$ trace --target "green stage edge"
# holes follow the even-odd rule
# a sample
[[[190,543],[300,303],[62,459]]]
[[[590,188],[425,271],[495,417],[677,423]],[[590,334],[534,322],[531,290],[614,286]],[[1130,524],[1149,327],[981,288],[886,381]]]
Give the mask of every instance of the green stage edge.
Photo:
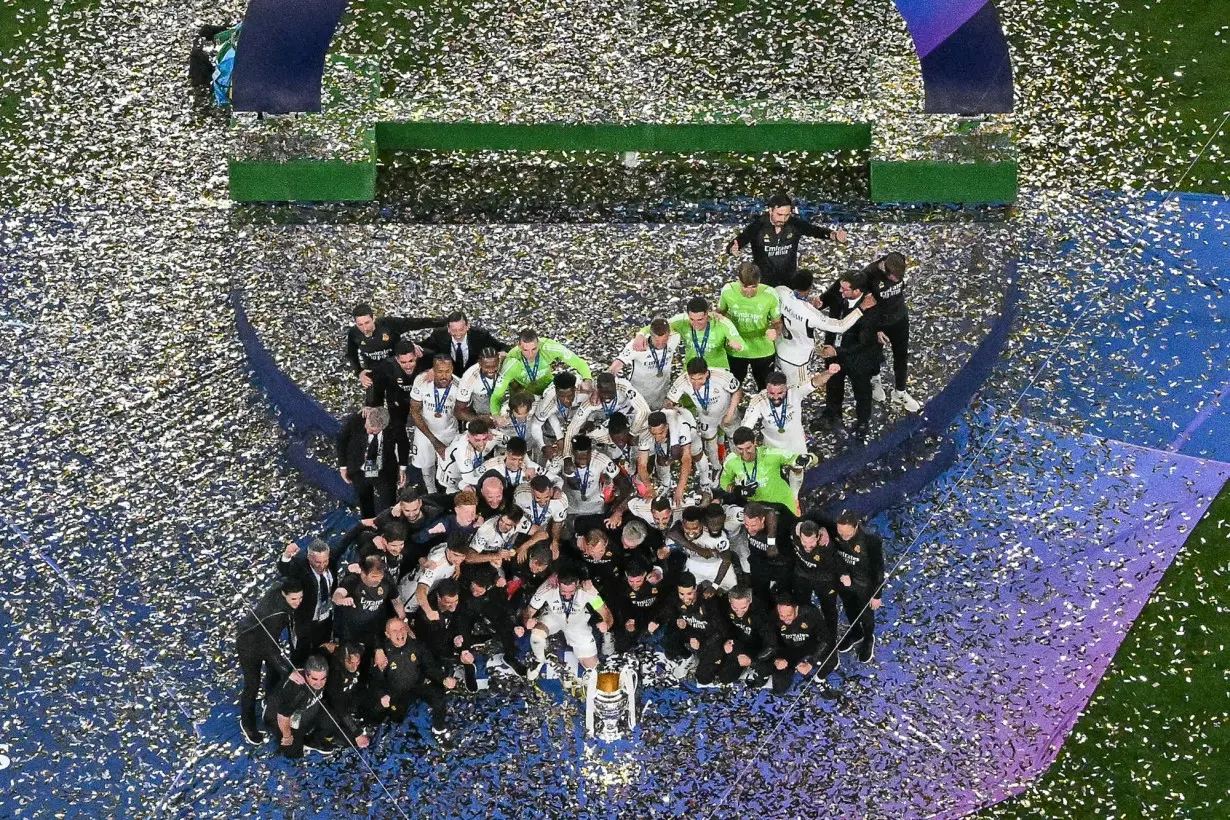
[[[972,163],[946,163],[927,161],[871,161],[870,166],[871,198],[878,203],[919,203],[1008,204],[1016,200],[1018,188],[1018,167],[1016,162]]]
[[[537,124],[390,122],[376,124],[377,143],[380,151],[436,150],[445,151],[489,150],[532,151],[588,151],[612,153],[639,152],[691,153],[702,152],[742,153],[819,152],[865,149],[871,146],[871,128],[869,124],[770,122],[752,125],[736,124]]]
[[[228,164],[231,200],[238,202],[366,202],[375,200],[377,165],[374,159],[367,162],[347,162],[335,160],[296,160],[282,163],[272,162],[230,160]]]

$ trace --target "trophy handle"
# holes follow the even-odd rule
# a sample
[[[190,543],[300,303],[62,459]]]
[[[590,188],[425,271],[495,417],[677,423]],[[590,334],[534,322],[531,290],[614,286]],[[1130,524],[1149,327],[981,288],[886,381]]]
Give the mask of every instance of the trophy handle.
[[[594,734],[594,704],[597,685],[597,671],[587,676],[585,687],[586,717],[586,734],[591,738]]]
[[[638,681],[638,676],[636,671],[630,667],[625,667],[620,674],[621,689],[626,690],[628,701],[627,707],[628,711],[628,725],[629,731],[635,729],[637,722],[636,693]]]

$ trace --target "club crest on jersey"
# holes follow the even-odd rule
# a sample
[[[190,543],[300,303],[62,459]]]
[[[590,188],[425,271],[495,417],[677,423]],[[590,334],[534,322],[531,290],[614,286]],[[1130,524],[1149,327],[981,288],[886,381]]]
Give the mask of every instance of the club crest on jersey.
[[[861,545],[855,545],[854,550],[855,553],[860,553],[861,551]]]
[[[382,341],[388,342],[390,338],[389,334],[385,333],[386,334],[382,334]]]
[[[377,588],[377,595],[379,596],[383,596],[384,594],[382,585]]]
[[[804,622],[800,623],[800,628],[804,630],[808,628],[807,624]]]
[[[767,234],[766,234],[764,238],[765,243],[771,242],[771,235]]]
[[[416,654],[412,652],[410,658],[412,662],[417,660],[417,658]]]

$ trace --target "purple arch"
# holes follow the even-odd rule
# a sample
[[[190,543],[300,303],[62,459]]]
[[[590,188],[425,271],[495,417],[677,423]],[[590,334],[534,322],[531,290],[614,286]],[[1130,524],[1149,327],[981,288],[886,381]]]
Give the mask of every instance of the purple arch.
[[[926,96],[925,111],[931,113],[977,114],[1010,112],[1013,106],[1013,78],[1006,39],[996,10],[991,0],[894,0],[908,27],[921,63]]]

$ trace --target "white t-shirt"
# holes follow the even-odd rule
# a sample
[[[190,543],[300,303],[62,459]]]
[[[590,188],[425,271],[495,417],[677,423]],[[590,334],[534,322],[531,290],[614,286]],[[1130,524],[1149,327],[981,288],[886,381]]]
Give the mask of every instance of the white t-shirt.
[[[493,450],[496,445],[496,440],[493,436],[488,441],[482,452],[477,452],[471,443],[468,435],[459,435],[447,448],[444,455],[438,462],[436,478],[442,489],[447,492],[453,493],[463,488],[476,486],[482,474],[482,466],[485,459]]]
[[[646,340],[647,349],[643,351],[633,350],[633,341],[629,341],[616,358],[625,365],[621,373],[642,396],[651,410],[661,409],[673,377],[673,364],[677,349],[681,343],[681,336],[677,333],[670,333],[665,350],[652,349],[650,338]]]
[[[754,430],[760,425],[763,433],[765,445],[779,448],[796,453],[807,453],[807,444],[802,422],[802,407],[805,391],[798,387],[789,389],[781,406],[773,406],[766,392],[757,393],[750,401],[741,425]]]
[[[476,363],[468,369],[460,378],[457,393],[457,401],[470,404],[475,413],[481,415],[490,415],[490,398],[499,377],[498,369],[496,375],[489,377],[483,375],[481,371],[481,363]]]
[[[588,394],[580,391],[579,386],[575,393],[571,407],[565,407],[557,398],[557,391],[553,384],[548,386],[538,401],[533,416],[542,424],[549,425],[558,440],[563,438],[581,406],[585,404]]]
[[[453,410],[460,396],[460,381],[454,376],[446,388],[441,389],[434,384],[434,375],[429,371],[422,374],[414,380],[410,396],[411,400],[422,402],[422,413],[427,426],[436,437],[446,444],[450,443],[458,434],[458,422]]]
[[[671,456],[671,448],[677,445],[682,447],[690,445],[695,441],[698,434],[697,425],[691,412],[681,407],[663,410],[667,420],[667,440],[660,444],[654,439],[651,432],[647,432],[639,438],[638,445],[640,450],[649,452],[651,456],[669,460]]]
[[[527,518],[523,518],[513,529],[506,533],[500,533],[499,528],[499,523],[501,516],[497,515],[486,521],[479,528],[471,540],[470,545],[476,552],[493,552],[511,548],[511,544],[518,535],[528,533],[530,526]]]
[[[445,579],[458,577],[459,573],[459,566],[451,564],[446,557],[447,546],[438,546],[429,553],[427,557],[429,564],[436,564],[425,568],[420,568],[403,580],[399,589],[399,594],[407,612],[416,612],[420,608],[416,594],[419,586],[425,586],[428,593]]]
[[[486,460],[482,465],[480,475],[495,469],[515,490],[527,483],[537,474],[542,471],[541,467],[527,456],[522,458],[523,464],[519,470],[510,470],[506,464],[507,456],[501,455]]]
[[[696,409],[696,416],[702,436],[707,439],[716,436],[735,394],[740,388],[738,380],[727,370],[720,368],[710,368],[708,381],[702,385],[699,391],[694,388],[687,373],[682,374],[674,383],[668,393],[668,398],[677,404],[685,395],[689,397]]]
[[[546,530],[551,522],[564,522],[568,514],[568,502],[564,499],[550,498],[545,507],[537,504],[533,498],[532,489],[525,487],[514,493],[514,501],[526,514],[526,518],[530,524]]]
[[[841,334],[848,331],[862,316],[862,310],[853,312],[843,319],[839,320],[826,316],[807,301],[798,297],[792,289],[786,286],[775,287],[778,297],[783,325],[782,332],[775,344],[777,356],[784,362],[798,366],[809,364],[814,353],[819,334],[830,332]]]
[[[589,465],[585,468],[574,466],[575,474],[570,481],[567,477],[563,477],[563,486],[568,502],[569,512],[578,515],[590,515],[603,512],[605,503],[601,488],[601,480],[603,476],[612,481],[618,474],[618,468],[612,460],[600,452],[592,452]],[[580,486],[573,487],[573,482]]]

